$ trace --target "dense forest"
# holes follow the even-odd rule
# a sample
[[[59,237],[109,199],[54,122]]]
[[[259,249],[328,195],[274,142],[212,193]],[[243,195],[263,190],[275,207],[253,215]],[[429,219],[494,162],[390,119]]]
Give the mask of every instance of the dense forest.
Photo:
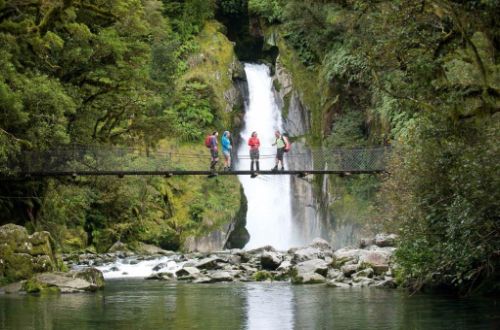
[[[496,1],[269,1],[249,0],[249,10],[263,19],[271,44],[279,48],[281,62],[294,73],[294,81],[303,93],[303,99],[312,112],[313,141],[331,146],[392,145],[396,154],[391,163],[388,178],[380,184],[372,183],[379,191],[377,198],[368,197],[370,218],[377,212],[377,224],[400,234],[400,244],[397,254],[401,281],[417,290],[423,287],[457,288],[464,293],[476,289],[491,290],[498,284],[498,274],[500,243],[498,201],[499,197],[499,147],[500,73],[498,64],[500,39],[498,21],[500,4]],[[342,193],[352,191],[363,200],[370,185],[369,178],[353,179]]]
[[[56,145],[132,146],[142,150],[169,148],[203,149],[200,142],[207,131],[239,128],[242,102],[228,102],[226,96],[235,80],[243,78],[238,60],[259,61],[288,69],[294,85],[311,116],[311,130],[306,139],[310,145],[333,148],[378,145],[394,147],[387,177],[332,178],[332,184],[343,198],[327,206],[337,216],[357,208],[356,217],[375,222],[375,226],[400,235],[397,261],[401,283],[415,290],[429,287],[450,288],[464,293],[498,290],[500,257],[499,176],[500,42],[500,2],[493,0],[454,1],[450,0],[216,0],[42,1],[0,1],[0,171],[9,172],[9,162],[28,150],[47,150]],[[0,223],[16,222],[33,230],[48,229],[63,250],[79,250],[91,247],[103,252],[117,240],[128,242],[143,241],[177,249],[188,236],[203,234],[234,217],[242,203],[237,180],[200,181],[187,179],[79,179],[75,181],[50,179],[34,182],[13,182],[0,186]],[[213,79],[212,71],[223,72],[224,80]]]
[[[232,84],[232,73],[235,77],[239,72],[232,45],[222,33],[222,25],[207,20],[213,17],[214,6],[204,1],[48,1],[40,2],[0,1],[0,114],[0,166],[2,171],[10,172],[12,161],[27,151],[43,151],[63,145],[91,146],[104,151],[113,151],[112,147],[124,146],[145,152],[152,150],[196,150],[207,153],[200,141],[208,130],[230,128],[242,109],[238,102],[228,103],[222,95]],[[12,222],[24,225],[33,230],[48,230],[64,252],[90,247],[104,252],[117,240],[132,244],[139,240],[174,249],[180,248],[187,237],[202,234],[229,221],[239,210],[241,197],[237,179],[201,181],[195,179],[131,178],[78,178],[74,180],[45,180],[18,182],[3,181],[0,190],[0,223]],[[218,81],[210,77],[219,69],[225,78]],[[215,38],[219,45],[216,51],[208,43]],[[201,62],[195,59],[204,54],[209,61]],[[227,190],[234,192],[225,197]]]

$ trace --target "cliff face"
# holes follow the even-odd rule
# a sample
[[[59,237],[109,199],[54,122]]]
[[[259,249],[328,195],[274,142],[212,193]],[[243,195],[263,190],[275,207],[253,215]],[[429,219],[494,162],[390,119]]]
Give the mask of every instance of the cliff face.
[[[356,244],[364,234],[363,225],[359,223],[337,218],[330,208],[337,198],[335,192],[336,187],[328,175],[304,178],[292,177],[291,183],[292,187],[292,212],[296,230],[296,238],[306,244],[316,237],[321,237],[329,241],[331,245],[335,248]],[[289,162],[301,162],[294,167],[304,167],[314,161],[310,146],[314,136],[322,134],[316,131],[322,126],[312,125],[313,110],[307,104],[304,95],[308,91],[300,88],[305,84],[293,83],[302,77],[288,68],[281,58],[294,55],[285,53],[277,58],[275,65],[274,85],[276,98],[279,106],[282,110],[286,133],[293,139],[293,153],[302,154],[300,158],[290,158]],[[286,52],[291,51],[287,48],[282,47],[282,51]]]
[[[311,129],[309,111],[303,105],[298,92],[294,87],[292,77],[283,65],[278,56],[275,66],[275,73],[273,77],[273,81],[275,96],[278,106],[282,109],[284,126],[285,130],[289,137],[293,138],[293,152],[302,155],[299,159],[291,157],[287,161],[291,166],[298,167],[312,162],[312,156],[305,137]],[[324,230],[319,209],[312,182],[308,179],[304,178],[292,177],[291,182],[292,202],[292,211],[296,240],[299,242],[308,243],[315,237],[327,237]]]
[[[194,251],[203,252],[219,251],[225,249],[243,248],[250,238],[249,234],[245,227],[246,225],[247,201],[242,188],[240,190],[240,206],[238,211],[234,217],[228,222],[224,224],[219,228],[205,235],[188,237],[185,241],[183,249],[190,252]]]

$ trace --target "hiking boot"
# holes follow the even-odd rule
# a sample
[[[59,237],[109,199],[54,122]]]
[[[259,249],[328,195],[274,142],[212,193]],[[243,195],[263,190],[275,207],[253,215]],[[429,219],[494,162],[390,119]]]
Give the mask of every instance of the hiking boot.
[[[255,172],[253,172],[250,177],[253,178],[255,178],[259,175]]]
[[[270,170],[274,172],[278,171],[278,166],[277,165]]]
[[[208,176],[208,178],[212,178],[217,176],[217,173],[214,171],[212,171]]]
[[[281,171],[284,171],[286,169],[283,167],[281,167]]]

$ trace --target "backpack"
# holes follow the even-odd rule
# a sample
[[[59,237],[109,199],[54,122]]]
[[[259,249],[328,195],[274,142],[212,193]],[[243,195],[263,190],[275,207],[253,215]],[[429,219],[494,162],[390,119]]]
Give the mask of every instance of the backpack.
[[[289,152],[291,148],[291,145],[288,139],[289,138],[287,138],[284,136],[282,137],[285,144],[284,151],[285,152]]]
[[[211,135],[207,135],[205,139],[205,142],[204,143],[207,148],[211,148],[212,144],[211,141],[212,137]]]

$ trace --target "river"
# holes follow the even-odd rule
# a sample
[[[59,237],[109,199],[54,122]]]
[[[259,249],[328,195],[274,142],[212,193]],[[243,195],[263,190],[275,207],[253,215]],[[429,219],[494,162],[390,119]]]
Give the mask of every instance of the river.
[[[498,307],[492,299],[459,299],[442,296],[418,295],[410,297],[398,290],[369,289],[347,289],[329,288],[322,285],[296,286],[286,283],[236,283],[201,285],[139,280],[109,280],[105,289],[95,294],[78,294],[37,296],[23,295],[0,295],[0,329],[208,329],[403,329],[496,329],[500,327]]]

